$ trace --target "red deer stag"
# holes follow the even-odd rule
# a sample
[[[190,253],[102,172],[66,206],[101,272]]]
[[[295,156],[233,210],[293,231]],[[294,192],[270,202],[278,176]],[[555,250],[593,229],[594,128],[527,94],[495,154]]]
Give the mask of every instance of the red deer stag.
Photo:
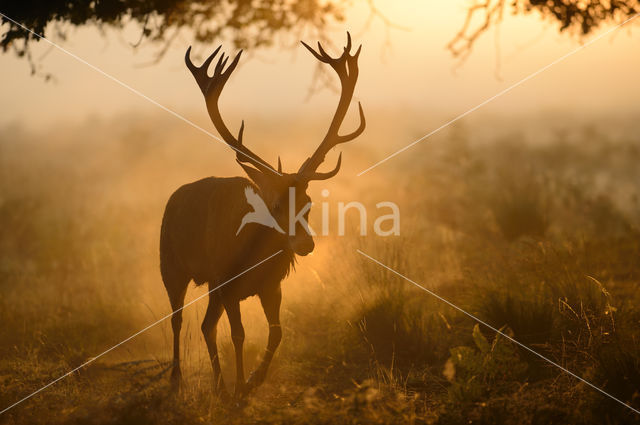
[[[180,357],[180,334],[185,293],[191,279],[198,285],[206,283],[213,289],[277,252],[276,256],[210,293],[208,307],[201,327],[208,349],[213,370],[213,394],[226,397],[216,342],[216,328],[223,311],[227,312],[235,351],[236,375],[235,397],[242,397],[264,381],[271,361],[282,337],[279,315],[281,300],[281,281],[287,276],[295,261],[295,255],[305,256],[314,249],[314,242],[305,225],[309,213],[310,199],[306,192],[309,181],[327,179],[336,175],[341,166],[341,154],[333,171],[323,173],[316,171],[330,149],[339,144],[353,140],[363,132],[366,120],[359,104],[360,125],[354,132],[340,136],[339,131],[352,99],[358,75],[357,62],[361,47],[352,55],[350,34],[348,40],[343,52],[338,58],[330,57],[318,42],[318,52],[301,42],[318,60],[331,66],[337,73],[341,83],[341,94],[335,114],[324,138],[312,156],[307,159],[296,173],[283,173],[279,158],[277,172],[262,159],[243,144],[243,121],[236,139],[225,125],[219,110],[218,101],[225,84],[238,64],[241,50],[224,71],[229,56],[222,55],[218,60],[212,76],[208,76],[208,69],[220,47],[197,68],[190,59],[190,48],[186,51],[185,61],[204,96],[211,121],[226,143],[236,151],[236,159],[250,179],[240,177],[226,178],[209,177],[183,186],[174,192],[167,203],[162,223],[160,243],[161,274],[174,312],[171,319],[174,340],[172,386],[177,391],[181,380]],[[244,331],[239,306],[240,301],[255,294],[259,297],[269,325],[268,344],[261,363],[244,383],[243,352]],[[259,195],[277,223],[270,227],[242,221],[243,217],[253,209],[247,202],[251,190]]]

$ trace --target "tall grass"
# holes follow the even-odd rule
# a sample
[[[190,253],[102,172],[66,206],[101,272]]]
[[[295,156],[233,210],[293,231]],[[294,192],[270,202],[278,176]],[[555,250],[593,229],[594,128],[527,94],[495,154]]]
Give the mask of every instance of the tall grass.
[[[317,237],[316,254],[299,261],[296,273],[285,282],[282,315],[284,338],[267,382],[244,407],[223,406],[210,398],[210,365],[198,326],[206,304],[201,302],[185,313],[184,338],[185,385],[182,394],[170,397],[164,369],[170,357],[170,332],[166,322],[5,415],[6,423],[443,423],[636,423],[638,416],[511,343],[355,252],[360,249],[631,405],[640,407],[640,359],[637,285],[640,279],[639,148],[634,140],[610,141],[593,132],[578,144],[561,141],[530,145],[519,135],[490,144],[474,145],[460,129],[448,140],[429,145],[379,178],[368,181],[336,178],[331,200],[395,201],[402,209],[400,237],[360,237],[353,223],[344,237]],[[0,402],[6,406],[169,312],[158,270],[157,235],[164,201],[179,184],[211,174],[233,173],[233,168],[211,163],[206,154],[186,151],[170,125],[145,118],[136,123],[125,122],[116,140],[97,140],[87,147],[81,129],[69,140],[41,144],[36,137],[20,132],[4,132],[0,141],[0,321]],[[266,324],[257,301],[244,302],[247,368],[256,364],[265,345]],[[222,320],[219,338],[226,380],[232,382],[233,358],[227,323]]]

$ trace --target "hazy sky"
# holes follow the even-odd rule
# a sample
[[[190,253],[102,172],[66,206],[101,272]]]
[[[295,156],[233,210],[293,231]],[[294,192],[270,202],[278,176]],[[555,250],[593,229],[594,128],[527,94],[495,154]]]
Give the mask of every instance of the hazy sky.
[[[481,38],[467,62],[454,71],[455,62],[445,47],[463,22],[466,1],[407,1],[379,0],[375,3],[391,20],[405,27],[407,31],[391,28],[387,31],[379,19],[366,29],[367,8],[361,5],[348,10],[345,26],[335,28],[333,38],[338,45],[343,43],[345,30],[350,29],[356,41],[364,44],[360,62],[361,72],[356,94],[366,108],[402,110],[424,117],[448,119],[472,107],[579,46],[575,38],[558,34],[556,24],[544,23],[534,14],[527,17],[506,17],[498,32],[492,30]],[[524,114],[537,111],[557,110],[600,114],[621,111],[637,111],[640,91],[640,41],[638,24],[608,36],[488,105],[482,112]],[[30,75],[28,62],[9,53],[0,56],[2,111],[0,125],[17,122],[32,128],[42,128],[53,122],[71,122],[93,116],[110,116],[131,111],[155,111],[156,107],[55,48],[41,62],[44,70],[55,75],[58,81],[50,84]],[[67,40],[57,42],[80,57],[184,116],[210,129],[201,95],[183,63],[184,51],[190,43],[188,36],[178,39],[158,66],[141,66],[151,59],[156,49],[152,45],[134,51],[128,44],[137,40],[139,32],[135,27],[121,32],[110,30],[104,39],[95,28],[81,28],[71,32]],[[225,116],[259,119],[274,114],[283,114],[294,121],[297,117],[331,113],[337,94],[325,91],[308,100],[307,96],[316,62],[301,46],[290,50],[270,49],[245,57],[228,84],[222,99]],[[42,41],[34,50],[36,59],[49,48]],[[594,36],[608,29],[599,28]]]

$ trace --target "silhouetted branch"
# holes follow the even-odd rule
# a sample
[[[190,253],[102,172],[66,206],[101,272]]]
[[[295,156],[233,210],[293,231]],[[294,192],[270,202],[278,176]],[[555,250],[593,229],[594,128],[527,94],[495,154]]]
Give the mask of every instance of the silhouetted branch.
[[[640,12],[640,0],[609,0],[605,1],[593,0],[588,1],[578,0],[509,0],[513,15],[526,14],[534,11],[539,13],[543,19],[558,22],[560,32],[567,31],[583,36],[588,34],[605,22],[620,22],[635,15]],[[468,8],[462,27],[447,46],[452,55],[463,61],[470,53],[477,39],[491,27],[501,24],[507,0],[474,0]],[[477,25],[472,24],[478,16],[481,20]]]
[[[64,39],[70,27],[92,25],[101,30],[108,28],[121,28],[126,24],[132,22],[139,24],[141,29],[140,39],[131,45],[136,48],[146,40],[163,45],[156,56],[156,61],[160,60],[169,47],[172,40],[183,30],[192,32],[191,38],[198,42],[209,43],[223,38],[229,40],[240,50],[271,45],[279,34],[310,26],[322,32],[330,22],[344,21],[343,11],[347,3],[343,0],[306,0],[302,1],[268,0],[187,1],[183,0],[102,0],[90,2],[83,1],[51,0],[45,2],[37,0],[25,0],[20,2],[5,2],[0,12],[43,37],[51,37],[52,32],[56,37]],[[18,56],[28,59],[34,74],[37,66],[30,54],[30,45],[39,38],[12,22],[0,17],[4,31],[0,35],[0,47],[3,52],[12,51]]]

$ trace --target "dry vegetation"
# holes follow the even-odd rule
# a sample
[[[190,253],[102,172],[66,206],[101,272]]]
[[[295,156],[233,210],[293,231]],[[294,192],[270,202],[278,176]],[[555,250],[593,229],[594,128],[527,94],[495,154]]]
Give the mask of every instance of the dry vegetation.
[[[200,303],[188,309],[185,326],[185,390],[175,398],[168,393],[169,324],[164,322],[0,417],[0,423],[134,423],[489,423],[524,424],[577,423],[591,424],[640,422],[639,416],[495,334],[354,252],[358,247],[640,410],[640,312],[637,289],[640,279],[640,142],[637,135],[610,139],[592,128],[571,130],[545,143],[529,144],[520,133],[489,144],[475,143],[472,134],[458,128],[365,178],[354,179],[355,166],[331,183],[332,200],[396,201],[402,210],[402,236],[390,238],[366,237],[320,238],[315,255],[301,260],[294,275],[284,283],[284,339],[266,384],[241,408],[213,403],[209,392],[211,371],[199,327],[206,304]],[[121,120],[34,135],[7,127],[0,134],[0,409],[5,407],[170,312],[158,270],[158,229],[165,200],[178,185],[206,175],[238,173],[232,166],[218,166],[221,147],[182,139],[177,125],[150,118],[130,122]],[[247,367],[252,369],[265,343],[266,324],[254,299],[242,305],[247,329]],[[232,372],[231,346],[226,320],[220,335],[225,371]],[[190,300],[203,290],[190,292]]]

